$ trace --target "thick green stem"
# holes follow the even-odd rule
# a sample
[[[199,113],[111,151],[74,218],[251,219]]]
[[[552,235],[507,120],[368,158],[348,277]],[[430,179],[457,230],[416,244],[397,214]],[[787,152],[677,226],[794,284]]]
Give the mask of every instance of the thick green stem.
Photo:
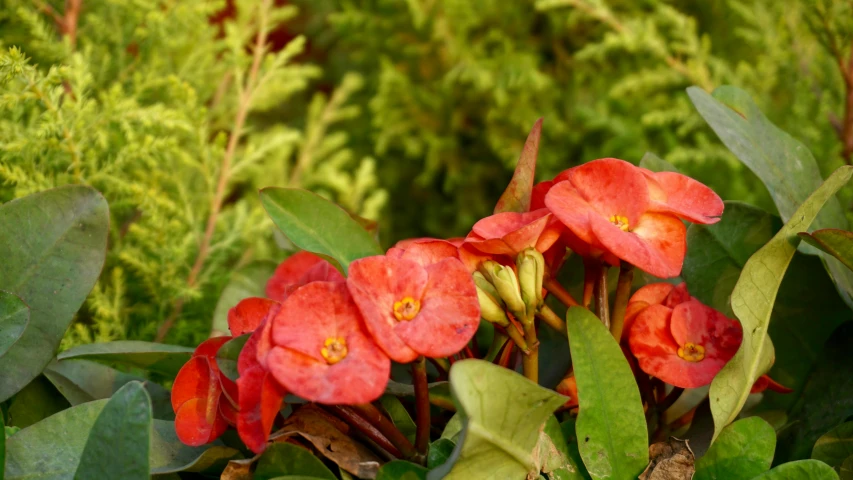
[[[621,341],[623,331],[625,316],[630,295],[631,288],[633,280],[633,266],[623,261],[620,271],[611,316],[611,322],[610,329],[613,336],[618,342]]]
[[[538,358],[539,343],[537,337],[534,318],[530,317],[522,320],[522,324],[524,328],[524,334],[528,347],[528,351],[522,354],[522,364],[525,377],[538,384],[539,363]]]
[[[430,409],[429,392],[427,378],[426,362],[424,357],[420,356],[412,365],[412,376],[415,393],[416,409],[416,434],[415,449],[422,455],[426,455],[427,449],[429,445],[430,435]]]
[[[529,350],[528,342],[525,340],[523,332],[520,332],[516,326],[517,325],[511,324],[504,328],[506,332],[509,337],[523,353],[527,353]]]
[[[609,329],[610,327],[609,305],[607,279],[608,266],[605,264],[601,264],[595,284],[594,292],[595,300],[595,309],[597,315],[604,325]]]
[[[360,416],[366,420],[384,435],[402,454],[406,459],[418,459],[419,456],[415,448],[405,436],[393,423],[393,422],[380,412],[376,407],[371,404],[359,404],[351,406]]]
[[[559,300],[562,303],[568,307],[580,305],[572,296],[555,278],[544,278],[543,285],[546,290]]]
[[[536,316],[539,318],[552,328],[565,336],[567,333],[567,329],[565,321],[561,318],[553,311],[547,305],[543,304]]]

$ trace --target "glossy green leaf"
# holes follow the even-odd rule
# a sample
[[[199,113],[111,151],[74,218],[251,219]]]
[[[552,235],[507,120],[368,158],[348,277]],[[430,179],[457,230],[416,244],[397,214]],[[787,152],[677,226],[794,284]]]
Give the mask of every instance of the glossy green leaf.
[[[583,469],[571,454],[566,440],[563,435],[560,424],[552,414],[546,422],[539,435],[539,442],[537,446],[538,462],[541,469],[541,473],[546,474],[550,480],[581,480],[585,478],[582,472]]]
[[[383,465],[378,472],[375,480],[426,480],[428,470],[423,467],[407,461],[399,460],[394,460]]]
[[[248,333],[229,340],[221,346],[217,353],[217,365],[222,372],[231,380],[236,381],[239,376],[237,365],[238,358],[245,344],[252,334]]]
[[[95,283],[104,263],[109,223],[109,212],[106,200],[96,191],[89,187],[75,185],[53,189],[8,202],[0,207],[0,265],[0,289],[18,296],[30,309],[29,325],[15,343],[0,359],[0,402],[8,399],[36,377],[52,359],[69,324]]]
[[[278,228],[296,245],[304,250],[331,257],[339,263],[345,274],[351,261],[367,256],[380,255],[384,253],[369,233],[337,205],[309,191],[290,188],[265,188],[260,192],[262,204]]]
[[[427,455],[427,467],[431,469],[444,464],[450,457],[455,447],[455,443],[449,439],[445,438],[440,438],[440,439],[430,444]]]
[[[840,480],[853,480],[853,455],[849,456],[843,461],[839,471]]]
[[[853,456],[853,420],[842,424],[829,431],[818,439],[813,448],[811,458],[822,461],[833,467],[840,467],[846,458]]]
[[[816,460],[800,460],[780,465],[754,478],[753,480],[838,480],[839,476],[831,467],[824,463]]]
[[[809,458],[816,441],[825,433],[841,424],[853,415],[853,340],[853,322],[847,322],[835,331],[825,345],[813,371],[796,406],[789,414],[789,427],[779,433],[776,462]]]
[[[727,424],[734,420],[744,404],[754,382],[759,376],[769,370],[774,358],[773,347],[768,335],[768,328],[773,307],[782,279],[795,252],[799,238],[795,234],[806,229],[829,198],[848,181],[853,173],[853,167],[841,167],[819,188],[812,194],[794,214],[791,220],[763,247],[748,260],[732,293],[731,305],[736,316],[741,322],[744,333],[742,345],[730,362],[726,364],[711,383],[710,393],[711,407],[715,423],[715,439]]]
[[[427,478],[465,479],[476,478],[488,470],[493,478],[523,478],[529,473],[538,473],[540,468],[534,451],[539,441],[539,431],[554,411],[565,402],[567,398],[539,386],[517,373],[481,360],[464,360],[454,363],[449,376],[454,398],[464,416],[465,424],[454,454],[459,456],[445,476],[446,468],[432,470]],[[450,466],[450,460],[444,466]]]
[[[103,408],[90,431],[73,480],[85,480],[99,478],[110,478],[128,480],[146,480],[150,477],[149,464],[150,433],[152,425],[152,415],[150,398],[141,383],[134,381],[121,388],[107,403]]]
[[[750,480],[754,477],[768,470],[772,464],[776,443],[776,434],[772,427],[759,417],[749,417],[735,422],[724,428],[716,441],[704,455],[695,462],[696,472],[692,480]]]
[[[532,188],[533,188],[543,119],[539,118],[534,124],[525,142],[511,181],[499,199],[494,209],[494,213],[511,212],[527,212],[530,208]]]
[[[12,398],[8,409],[9,425],[25,428],[71,406],[44,376],[38,376]]]
[[[0,290],[0,357],[2,357],[22,335],[29,321],[30,315],[29,309],[25,303],[16,295]]]
[[[269,480],[279,477],[291,478],[296,476],[304,478],[336,480],[336,476],[323,463],[320,459],[304,448],[286,443],[272,443],[264,452],[258,461],[253,480]]]
[[[380,403],[394,424],[410,441],[414,443],[417,427],[406,409],[397,397],[392,395],[383,395],[380,399]]]
[[[638,387],[622,350],[598,318],[585,308],[572,306],[567,313],[567,323],[569,343],[578,391],[579,411],[575,427],[580,455],[590,476],[595,479],[611,479],[634,478],[644,470],[648,463],[648,436],[643,408]]]
[[[799,233],[800,237],[806,242],[833,256],[843,263],[848,269],[853,269],[853,233],[844,230],[836,229],[822,229],[813,231],[811,234],[804,232]]]
[[[163,374],[169,376],[175,376],[183,365],[190,359],[193,349],[181,346],[139,341],[115,341],[113,342],[80,345],[56,355],[58,360],[77,359],[83,359],[127,365]]]
[[[228,320],[228,312],[242,300],[251,297],[265,297],[266,283],[275,271],[276,263],[269,261],[257,261],[249,264],[233,272],[228,283],[222,291],[214,312],[212,327],[215,334],[229,335]]]
[[[77,468],[87,440],[88,434],[108,400],[98,400],[69,408],[18,432],[7,440],[6,480],[59,480],[72,479]],[[221,470],[229,459],[240,458],[241,454],[236,450],[222,446],[219,442],[203,447],[187,447],[177,439],[173,422],[154,419],[149,450],[149,463],[152,475],[186,471],[192,472]]]
[[[142,382],[151,399],[154,418],[166,420],[174,420],[175,416],[170,399],[170,392],[158,384],[139,376],[128,374],[102,364],[93,361],[72,359],[68,360],[51,362],[45,370],[44,375],[72,405],[76,405],[100,399],[109,398],[119,389],[131,381],[138,381]]]
[[[679,170],[674,166],[651,152],[646,152],[639,163],[639,167],[645,168],[654,172],[679,172]]]
[[[796,217],[795,212],[822,183],[822,178],[816,161],[808,149],[800,142],[778,128],[767,119],[745,91],[730,86],[721,86],[714,91],[713,96],[698,87],[687,88],[687,92],[698,111],[732,153],[761,179],[766,186],[783,220],[787,222]],[[826,201],[826,206],[814,220],[814,229],[835,228],[847,228],[848,224],[840,203],[832,194]],[[853,273],[831,255],[824,255],[829,269],[844,297],[845,302],[853,308]],[[816,252],[810,247],[803,250],[810,253]]]

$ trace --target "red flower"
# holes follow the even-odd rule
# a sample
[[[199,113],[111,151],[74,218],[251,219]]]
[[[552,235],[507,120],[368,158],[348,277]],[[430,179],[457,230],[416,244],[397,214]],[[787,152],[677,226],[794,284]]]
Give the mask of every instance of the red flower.
[[[373,256],[354,261],[350,266],[347,285],[364,318],[366,326],[376,342],[392,360],[403,363],[411,362],[420,355],[436,358],[455,354],[467,345],[479,326],[480,312],[476,289],[470,273],[460,261],[454,258],[446,258],[434,264],[424,264],[411,260],[392,258],[385,256]]]
[[[660,304],[649,305],[637,315],[629,333],[629,346],[641,369],[645,372],[677,387],[693,388],[709,384],[715,375],[736,353],[742,341],[742,329],[740,323],[705,305],[694,299],[690,299],[671,308]]]
[[[758,378],[751,389],[750,393],[754,394],[763,392],[768,389],[774,392],[784,394],[792,393],[794,390],[784,386],[775,381],[768,375],[763,375]]]
[[[578,407],[579,405],[578,395],[576,381],[573,371],[570,371],[558,384],[555,389],[557,392],[569,398],[562,408],[570,409]]]
[[[638,168],[646,177],[651,201],[649,207],[650,211],[669,213],[693,223],[712,224],[719,221],[724,209],[724,204],[718,195],[705,185],[689,177],[673,172],[660,172],[656,173],[643,168]]]
[[[326,260],[310,252],[301,251],[292,255],[279,264],[271,278],[267,281],[266,292],[267,297],[280,302],[285,300],[295,289],[312,281],[344,281],[344,276]]]
[[[494,255],[506,255],[514,257],[527,248],[534,248],[541,253],[547,251],[559,238],[563,228],[559,221],[553,217],[547,209],[541,209],[524,213],[509,212],[499,213],[482,219],[475,223],[465,242],[481,252]]]
[[[630,299],[627,307],[623,327],[622,341],[627,340],[628,334],[636,317],[643,310],[651,305],[662,305],[671,308],[692,298],[687,291],[686,284],[683,282],[677,286],[667,283],[660,283],[648,284],[638,289]]]
[[[216,354],[221,346],[232,338],[227,336],[208,339],[197,347],[191,359],[181,369],[176,377],[172,391],[171,402],[176,415],[175,424],[178,438],[184,443],[191,446],[200,446],[211,442],[220,436],[227,429],[228,425],[236,423],[237,411],[237,386],[220,371],[216,363]]]
[[[383,394],[390,372],[390,362],[365,331],[357,308],[344,282],[313,282],[298,289],[290,295],[272,320],[269,349],[264,358],[259,357],[265,353],[263,347],[258,350],[259,363],[266,366],[280,385],[290,392],[309,401],[328,404],[357,404],[371,402]],[[260,329],[259,348],[263,343],[264,329]]]
[[[411,260],[424,265],[429,264],[436,263],[445,258],[459,258],[458,251],[458,247],[461,242],[454,239],[448,240],[429,238],[420,238],[414,239],[402,240],[386,252],[386,257]]]

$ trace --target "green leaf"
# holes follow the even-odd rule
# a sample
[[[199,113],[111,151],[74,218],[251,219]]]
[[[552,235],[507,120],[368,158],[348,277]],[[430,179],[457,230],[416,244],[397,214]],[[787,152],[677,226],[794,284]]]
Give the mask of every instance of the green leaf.
[[[800,237],[806,242],[833,256],[839,260],[849,269],[853,269],[853,233],[844,230],[836,229],[822,229],[813,231],[811,234],[804,232],[799,233]]]
[[[749,480],[769,469],[773,460],[776,443],[776,435],[774,429],[766,422],[758,417],[749,417],[735,422],[724,428],[714,444],[710,448],[695,464],[696,472],[693,480]]]
[[[839,476],[831,467],[824,463],[816,460],[800,460],[780,465],[754,478],[753,480],[838,480]]]
[[[611,479],[636,478],[648,465],[648,435],[644,413],[639,391],[630,367],[620,347],[598,318],[585,308],[572,306],[567,313],[567,323],[569,343],[578,391],[579,409],[576,425],[579,451],[589,475],[594,479]]]
[[[732,153],[757,175],[766,186],[783,220],[787,222],[796,217],[795,212],[821,184],[822,178],[816,161],[811,153],[803,144],[772,124],[764,115],[746,92],[731,86],[721,86],[715,90],[712,96],[700,88],[690,87],[687,92],[698,111]],[[826,206],[814,220],[814,229],[846,228],[848,224],[840,202],[831,194],[827,199]],[[830,255],[825,255],[829,269],[844,297],[845,302],[853,308],[853,273]],[[805,253],[814,253],[813,249],[804,249]]]
[[[44,375],[72,405],[76,405],[100,399],[109,398],[122,387],[133,380],[142,382],[151,399],[154,418],[166,420],[174,420],[175,416],[170,399],[170,392],[158,384],[139,376],[128,374],[98,363],[86,360],[66,360],[53,362],[44,370]]]
[[[499,199],[494,209],[494,213],[511,212],[527,212],[530,208],[532,188],[533,188],[543,119],[539,118],[534,124],[526,140],[511,181]]]
[[[0,359],[0,370],[3,374],[0,384],[0,401],[4,401],[20,390],[36,377],[52,359],[61,339],[73,317],[96,282],[104,263],[109,223],[109,212],[106,200],[96,191],[89,187],[75,185],[57,188],[8,202],[0,207],[0,276],[0,289],[18,296],[30,309],[29,325],[17,341]]]
[[[673,172],[680,173],[677,168],[668,162],[660,158],[652,152],[646,152],[639,163],[639,167],[645,168],[654,172]]]
[[[394,460],[383,465],[378,472],[375,480],[426,480],[428,470],[423,467],[407,461],[399,460]]]
[[[268,280],[275,271],[276,263],[269,261],[257,261],[249,264],[232,273],[229,282],[222,291],[214,311],[212,327],[214,333],[228,334],[228,311],[239,303],[242,299],[253,297],[265,297],[265,287]]]
[[[288,188],[268,188],[261,190],[261,202],[277,227],[298,247],[311,252],[328,256],[337,261],[345,274],[351,261],[365,257],[384,253],[369,233],[365,230],[340,207],[313,193],[305,190]]]
[[[88,435],[108,400],[97,400],[69,408],[18,432],[7,440],[6,480],[49,480],[72,479],[84,450]],[[177,438],[173,421],[153,420],[149,454],[149,462],[152,476],[182,471],[198,472],[221,470],[228,460],[241,457],[239,451],[222,446],[218,441],[213,446],[189,447],[182,444]]]
[[[222,372],[231,380],[236,381],[239,376],[237,365],[238,358],[245,344],[248,340],[251,334],[247,333],[231,339],[221,346],[217,353],[217,365]]]
[[[414,443],[417,427],[406,409],[397,397],[392,395],[383,395],[380,399],[381,404],[394,424],[410,441]]]
[[[147,480],[149,476],[149,452],[152,415],[150,398],[140,382],[133,381],[124,386],[109,400],[100,413],[89,434],[74,476],[74,480],[86,480],[96,478],[109,478],[133,480]]]
[[[853,480],[853,455],[849,456],[843,461],[839,471],[840,480]]]
[[[16,295],[0,290],[0,357],[2,357],[22,335],[29,322],[30,314],[29,309],[25,303]]]
[[[541,466],[541,472],[548,475],[549,480],[581,480],[585,478],[581,468],[572,455],[557,419],[552,415],[546,422],[544,428],[540,431],[537,449],[538,457],[537,463]]]
[[[829,198],[848,181],[853,173],[853,167],[846,166],[840,168],[819,188],[811,195],[795,213],[790,221],[763,247],[748,260],[734,289],[731,301],[733,311],[742,324],[744,333],[742,345],[734,357],[723,368],[712,381],[709,395],[715,424],[715,439],[724,427],[736,418],[744,404],[756,379],[771,367],[774,357],[773,348],[768,336],[768,328],[773,307],[783,276],[795,252],[799,238],[795,234],[806,229]]]
[[[321,460],[302,447],[286,443],[273,443],[267,447],[258,462],[253,479],[258,480],[268,480],[279,477],[291,478],[295,476],[306,478],[336,480],[336,476],[325,466]]]
[[[584,465],[579,451],[575,427],[576,422],[574,418],[571,418],[561,423],[560,426],[563,436],[566,441],[568,450],[569,457],[573,460],[573,464],[578,467],[581,479],[588,480],[592,480]]]
[[[829,431],[818,439],[813,448],[811,458],[822,461],[833,467],[840,467],[846,458],[853,456],[853,420],[842,424]]]
[[[4,480],[5,474],[5,466],[6,448],[5,444],[6,442],[5,421],[2,409],[0,409],[0,424],[3,428],[3,430],[0,434],[0,480]]]
[[[465,418],[465,425],[454,453],[459,458],[453,464],[449,460],[443,467],[431,471],[428,478],[444,478],[448,480],[478,478],[487,470],[492,478],[523,478],[530,473],[537,474],[540,470],[534,451],[539,441],[539,431],[553,412],[566,401],[565,397],[537,385],[517,373],[481,360],[464,360],[454,363],[449,375],[453,396]]]
[[[8,412],[9,418],[9,425],[25,428],[71,406],[59,393],[49,381],[42,376],[38,376],[22,390],[15,395],[11,401]]]
[[[139,341],[115,341],[113,342],[80,345],[56,355],[58,360],[77,359],[83,359],[122,364],[174,377],[185,363],[191,358],[193,349],[181,346]]]
[[[440,438],[440,439],[430,444],[427,455],[427,467],[431,469],[443,465],[450,457],[455,447],[455,443],[449,439],[445,438]]]

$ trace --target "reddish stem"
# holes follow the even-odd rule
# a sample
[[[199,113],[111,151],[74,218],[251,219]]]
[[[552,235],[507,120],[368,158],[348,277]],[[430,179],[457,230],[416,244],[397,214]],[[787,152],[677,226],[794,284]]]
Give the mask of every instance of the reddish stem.
[[[359,415],[350,407],[342,405],[328,405],[323,407],[352,426],[391,455],[397,458],[401,458],[402,454],[381,432]]]
[[[360,416],[381,432],[402,454],[404,458],[411,459],[418,456],[417,452],[412,444],[396,426],[372,404],[358,404],[351,407]]]
[[[430,407],[428,383],[425,358],[421,355],[412,365],[412,376],[415,393],[416,411],[416,435],[415,448],[421,455],[426,455],[427,449],[429,445],[430,435]]]
[[[547,291],[555,297],[562,303],[568,307],[580,305],[565,288],[555,279],[550,277],[543,280],[543,285]]]

